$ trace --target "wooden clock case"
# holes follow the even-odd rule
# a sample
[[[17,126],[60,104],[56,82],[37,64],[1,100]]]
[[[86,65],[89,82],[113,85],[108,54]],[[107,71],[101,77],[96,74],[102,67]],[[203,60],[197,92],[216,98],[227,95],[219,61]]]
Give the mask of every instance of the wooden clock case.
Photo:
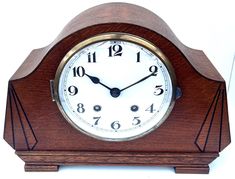
[[[67,25],[56,39],[49,46],[39,49],[33,50],[9,81],[5,122],[4,138],[16,151],[17,155],[25,162],[25,171],[57,171],[60,165],[136,165],[169,166],[175,167],[175,171],[179,173],[209,173],[209,165],[230,142],[226,89],[225,82],[202,51],[195,50],[187,47],[180,42],[164,21],[150,11],[138,6],[122,3],[107,3],[87,10],[77,16]],[[57,106],[52,100],[50,81],[54,79],[57,68],[61,60],[70,49],[80,42],[95,35],[109,32],[122,32],[139,36],[155,44],[168,58],[174,68],[178,85],[182,91],[182,96],[176,102],[173,110],[167,120],[156,130],[145,136],[131,141],[121,142],[108,142],[95,139],[84,134],[75,129],[64,119]]]

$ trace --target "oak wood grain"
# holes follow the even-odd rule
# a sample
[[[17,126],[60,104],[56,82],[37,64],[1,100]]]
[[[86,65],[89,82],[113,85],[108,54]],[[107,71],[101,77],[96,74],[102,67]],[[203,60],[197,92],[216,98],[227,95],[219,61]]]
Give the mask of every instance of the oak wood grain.
[[[25,167],[25,171],[37,171],[41,170],[46,171],[56,171],[60,165],[84,165],[82,164],[90,165],[119,165],[126,166],[124,165],[153,166],[166,166],[175,167],[175,171],[178,173],[209,173],[209,168],[208,163],[212,162],[219,155],[216,153],[205,153],[201,154],[195,153],[165,153],[163,152],[159,153],[129,152],[88,152],[50,151],[17,151],[16,153],[20,158],[26,162]]]
[[[148,29],[160,35],[165,38],[176,47],[180,50],[183,55],[187,58],[189,63],[200,73],[206,77],[215,80],[220,81],[224,80],[203,52],[203,51],[190,48],[181,43],[166,23],[158,16],[152,12],[142,7],[136,5],[125,3],[107,3],[89,9],[83,12],[70,21],[59,35],[51,44],[46,47],[32,51],[32,52],[25,61],[22,65],[13,76],[11,80],[22,78],[26,76],[35,70],[38,65],[42,62],[44,56],[58,44],[62,40],[66,38],[73,38],[69,36],[75,33],[79,30],[102,24],[108,24],[112,23],[119,24],[130,24]],[[84,35],[80,33],[81,39]]]
[[[227,105],[226,87],[225,82],[205,55],[200,51],[191,49],[182,44],[168,27],[164,21],[150,11],[138,6],[122,3],[110,3],[91,8],[77,16],[68,24],[57,38],[49,46],[33,51],[12,77],[9,81],[4,133],[4,139],[16,150],[18,155],[26,162],[25,171],[36,171],[58,170],[59,165],[76,164],[119,164],[136,165],[140,164],[149,165],[164,165],[176,167],[176,172],[192,172],[205,173],[209,172],[208,164],[230,143],[230,136]],[[75,129],[64,119],[57,106],[52,100],[49,81],[54,79],[57,68],[66,53],[77,44],[86,39],[95,35],[108,32],[120,32],[132,34],[146,39],[158,47],[167,57],[173,66],[177,80],[177,85],[182,89],[182,97],[176,101],[174,108],[166,121],[156,130],[141,138],[126,142],[108,142],[95,139],[84,134]]]

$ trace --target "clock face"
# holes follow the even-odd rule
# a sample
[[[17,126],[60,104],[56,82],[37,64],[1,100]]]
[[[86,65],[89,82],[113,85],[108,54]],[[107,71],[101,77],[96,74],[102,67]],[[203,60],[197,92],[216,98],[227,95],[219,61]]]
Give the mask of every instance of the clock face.
[[[157,128],[167,117],[173,107],[175,95],[175,82],[173,71],[169,62],[159,49],[148,42],[136,36],[125,34],[103,34],[89,39],[80,43],[69,51],[62,61],[57,71],[55,81],[55,92],[56,100],[60,110],[69,123],[79,130],[91,136],[102,140],[115,141],[124,141],[138,138]]]

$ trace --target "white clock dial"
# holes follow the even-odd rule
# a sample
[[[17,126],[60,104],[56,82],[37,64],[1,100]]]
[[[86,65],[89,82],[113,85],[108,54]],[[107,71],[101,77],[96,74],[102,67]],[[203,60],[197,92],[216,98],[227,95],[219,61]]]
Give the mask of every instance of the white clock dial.
[[[169,114],[173,106],[175,93],[174,92],[174,78],[172,69],[170,69],[170,65],[165,56],[155,47],[151,44],[137,37],[129,35],[123,35],[113,38],[114,35],[105,34],[86,41],[76,46],[66,55],[57,71],[56,91],[57,101],[60,109],[67,120],[77,129],[91,136],[102,140],[119,141],[131,140],[142,136],[157,128],[166,118]]]

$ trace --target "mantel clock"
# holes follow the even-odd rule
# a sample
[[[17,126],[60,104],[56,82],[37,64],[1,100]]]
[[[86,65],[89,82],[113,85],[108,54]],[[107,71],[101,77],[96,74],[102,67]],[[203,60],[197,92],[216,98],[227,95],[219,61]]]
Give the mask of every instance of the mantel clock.
[[[175,167],[175,171],[179,173],[209,173],[208,164],[214,160],[218,155],[230,142],[226,89],[225,82],[202,51],[191,49],[181,43],[163,20],[151,12],[139,6],[123,3],[109,3],[97,6],[87,10],[75,17],[49,46],[39,49],[33,50],[9,81],[4,135],[4,139],[16,150],[16,154],[25,162],[25,171],[57,171],[60,165],[137,165],[170,166]]]

